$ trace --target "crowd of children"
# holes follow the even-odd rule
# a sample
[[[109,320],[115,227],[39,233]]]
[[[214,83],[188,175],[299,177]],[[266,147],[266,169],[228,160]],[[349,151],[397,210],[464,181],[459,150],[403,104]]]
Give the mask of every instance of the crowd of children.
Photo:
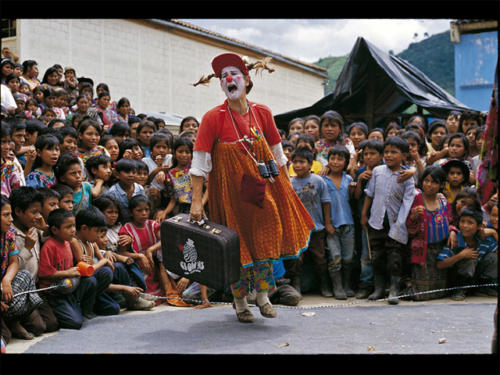
[[[62,328],[80,329],[84,321],[99,315],[117,315],[121,309],[148,310],[162,302],[177,306],[195,306],[186,297],[203,302],[196,307],[210,307],[209,299],[223,298],[226,291],[216,291],[168,271],[162,263],[160,223],[180,212],[189,213],[192,195],[190,168],[199,123],[193,116],[184,117],[177,135],[168,130],[163,120],[135,113],[126,97],[112,102],[109,87],[102,82],[95,90],[91,79],[78,77],[74,68],[55,65],[47,70],[41,83],[37,78],[38,70],[34,59],[18,64],[2,60],[1,187],[1,233],[0,254],[2,341],[8,343],[11,337],[26,339]],[[481,118],[473,113],[451,112],[447,119],[435,119],[429,124],[424,116],[415,115],[404,123],[392,118],[380,128],[369,129],[364,122],[345,123],[342,115],[330,109],[319,117],[314,115],[291,120],[287,132],[281,131],[292,186],[315,222],[307,250],[299,258],[276,263],[277,285],[288,285],[298,296],[292,304],[297,304],[302,294],[319,291],[324,298],[376,300],[388,296],[389,304],[397,304],[402,293],[415,294],[411,299],[422,300],[447,296],[459,301],[465,298],[465,288],[448,293],[427,291],[471,284],[497,282],[498,194],[496,188],[482,205],[475,188],[484,131]],[[70,286],[39,292],[17,294],[56,285],[65,280]],[[472,291],[496,297],[497,288],[486,287]],[[83,277],[85,265],[93,267],[93,274]],[[154,296],[173,297],[160,301]],[[203,203],[208,201],[206,188]]]

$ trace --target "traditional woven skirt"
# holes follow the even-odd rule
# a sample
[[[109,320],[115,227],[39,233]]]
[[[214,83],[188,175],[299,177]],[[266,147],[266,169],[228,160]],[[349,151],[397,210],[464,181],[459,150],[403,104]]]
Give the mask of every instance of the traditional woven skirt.
[[[217,142],[212,153],[212,170],[209,176],[209,204],[210,220],[235,230],[240,236],[241,267],[247,267],[257,263],[280,259],[296,258],[307,248],[310,235],[314,227],[314,222],[293,189],[289,179],[281,170],[274,183],[266,180],[265,196],[262,208],[242,200],[240,196],[241,181],[244,174],[248,174],[257,179],[262,180],[255,163],[244,149],[235,143],[223,143]],[[267,161],[274,158],[265,141],[261,139],[253,142],[253,151],[259,161]]]
[[[439,243],[428,244],[425,265],[412,264],[412,292],[416,293],[429,291],[437,289],[442,289],[446,288],[447,276],[447,269],[437,269],[437,256],[442,250],[445,243],[441,242]],[[446,295],[446,292],[439,292],[429,293],[418,295],[413,297],[414,300],[419,301],[442,298]]]

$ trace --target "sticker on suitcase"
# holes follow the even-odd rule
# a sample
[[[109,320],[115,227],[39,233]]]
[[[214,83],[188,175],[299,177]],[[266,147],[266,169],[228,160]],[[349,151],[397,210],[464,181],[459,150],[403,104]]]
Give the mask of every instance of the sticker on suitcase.
[[[200,272],[204,270],[204,262],[198,260],[198,255],[193,239],[188,238],[183,246],[181,243],[178,247],[183,254],[184,260],[179,263],[181,268],[184,270],[184,274],[188,275],[196,272]]]

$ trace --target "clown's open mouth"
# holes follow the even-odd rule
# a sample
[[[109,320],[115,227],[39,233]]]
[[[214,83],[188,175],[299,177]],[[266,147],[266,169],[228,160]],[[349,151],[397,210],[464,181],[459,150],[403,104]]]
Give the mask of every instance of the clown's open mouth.
[[[237,85],[233,84],[231,84],[227,86],[227,90],[230,92],[235,91],[233,90],[237,90]]]

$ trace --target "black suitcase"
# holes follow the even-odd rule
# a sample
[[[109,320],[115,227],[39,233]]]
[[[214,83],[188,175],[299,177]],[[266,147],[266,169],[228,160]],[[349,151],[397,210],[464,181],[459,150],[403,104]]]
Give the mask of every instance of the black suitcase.
[[[240,243],[238,234],[233,230],[224,226],[205,220],[204,224],[200,225],[189,222],[189,214],[180,214],[168,219],[161,224],[161,237],[163,261],[165,268],[174,273],[204,285],[221,291],[240,278]]]

